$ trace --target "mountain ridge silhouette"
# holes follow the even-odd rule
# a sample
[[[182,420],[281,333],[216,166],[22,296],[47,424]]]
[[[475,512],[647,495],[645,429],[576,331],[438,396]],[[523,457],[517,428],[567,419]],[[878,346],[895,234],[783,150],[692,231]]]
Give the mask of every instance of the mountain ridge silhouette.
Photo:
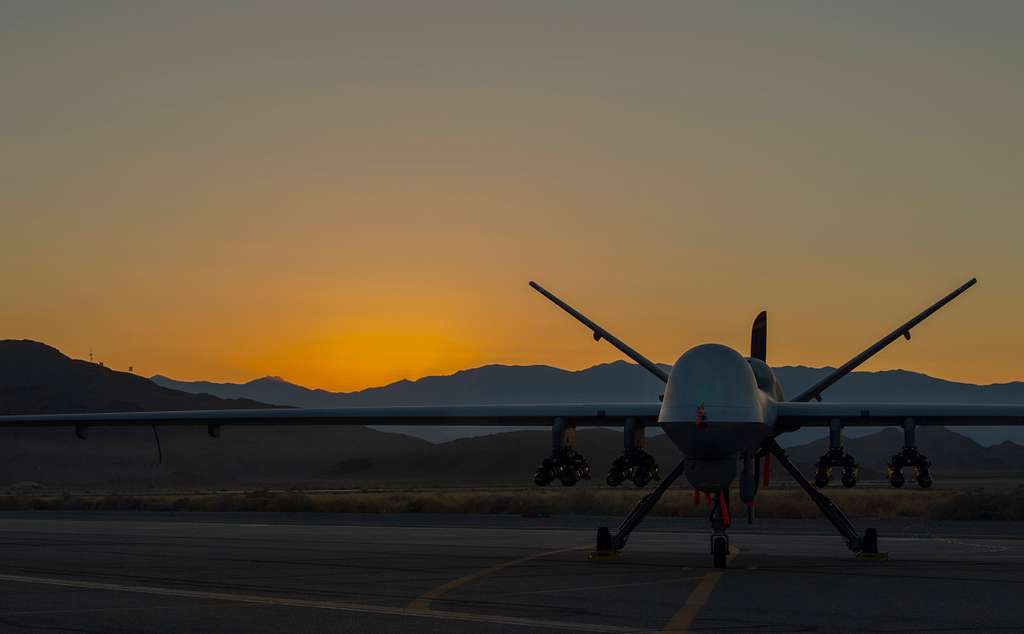
[[[601,402],[631,402],[656,401],[665,385],[638,365],[621,360],[578,370],[567,370],[545,365],[512,365],[490,364],[445,375],[398,381],[382,386],[351,392],[332,392],[321,389],[310,389],[291,382],[267,384],[262,378],[243,383],[228,383],[179,381],[160,375],[152,377],[157,384],[188,392],[213,394],[225,398],[245,397],[299,407],[333,407],[403,405]],[[917,402],[940,403],[1024,403],[1024,382],[977,385],[946,380],[911,371],[898,369],[872,372],[853,372],[824,393],[825,400],[835,402]],[[795,394],[831,371],[832,367],[782,366],[774,369],[786,394]],[[1024,428],[961,428],[956,431],[987,446],[1008,440],[1024,444]],[[494,429],[461,433],[457,430],[421,430],[402,428],[403,432],[437,441],[498,431]],[[780,438],[787,445],[808,441],[821,435],[817,430],[802,430]],[[849,430],[850,435],[863,434],[865,430]]]

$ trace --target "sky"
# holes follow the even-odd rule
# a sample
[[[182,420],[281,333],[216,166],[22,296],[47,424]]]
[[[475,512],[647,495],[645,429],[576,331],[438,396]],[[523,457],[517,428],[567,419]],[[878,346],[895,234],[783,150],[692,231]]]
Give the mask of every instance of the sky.
[[[312,387],[349,390],[491,363],[543,363],[576,370],[620,357],[526,285],[534,278],[647,356],[669,364],[690,346],[713,340],[746,351],[753,315],[768,311],[770,364],[837,365],[973,275],[980,284],[864,367],[903,368],[983,384],[1023,379],[1024,179],[1024,3],[1016,2],[292,2],[1,2],[0,6],[0,297],[0,338],[35,339],[117,369],[189,379],[241,381],[272,374]]]

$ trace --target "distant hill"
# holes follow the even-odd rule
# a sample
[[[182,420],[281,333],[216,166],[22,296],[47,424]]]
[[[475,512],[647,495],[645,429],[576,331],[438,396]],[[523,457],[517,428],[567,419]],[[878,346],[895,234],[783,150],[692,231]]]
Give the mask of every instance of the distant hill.
[[[302,407],[326,407],[398,405],[529,403],[585,402],[592,401],[619,402],[655,401],[665,386],[640,366],[620,361],[576,371],[569,371],[542,365],[519,366],[489,365],[444,376],[432,376],[413,381],[406,380],[356,392],[334,392],[314,390],[290,383],[278,377],[267,377],[242,384],[178,381],[162,376],[152,377],[157,384],[188,392],[212,394],[224,398],[247,398]],[[824,393],[827,401],[844,401],[966,403],[1024,403],[1024,383],[1020,382],[985,386],[953,382],[903,370],[878,372],[853,372]],[[795,394],[833,369],[786,366],[775,369],[786,394]],[[1024,444],[1024,428],[960,428],[961,432],[986,445],[1009,440]],[[466,435],[458,430],[430,430],[402,429],[406,433],[418,434],[436,441]],[[804,430],[784,437],[785,445],[807,442],[822,435],[821,430]],[[873,431],[851,430],[851,437]],[[495,431],[485,429],[469,432],[476,435]]]
[[[303,483],[317,480],[339,460],[354,457],[415,451],[430,445],[423,440],[361,427],[273,427],[243,429],[226,427],[220,440],[209,439],[203,428],[160,428],[159,434],[163,451],[163,464],[158,464],[153,429],[93,428],[87,441],[79,440],[70,429],[0,428],[0,485],[31,480],[45,485],[104,486],[118,485],[191,486],[274,482]],[[37,342],[0,340],[0,414],[32,414],[85,412],[263,408],[267,404],[243,398],[225,400],[212,395],[190,394],[160,386],[145,378],[65,356],[56,349]]]
[[[361,427],[285,427],[225,428],[222,439],[208,439],[203,428],[159,428],[164,460],[159,465],[152,429],[93,428],[87,441],[79,440],[70,429],[0,429],[0,486],[26,481],[79,488],[310,486],[339,487],[388,484],[468,486],[494,484],[529,485],[535,465],[550,452],[550,433],[545,430],[513,431],[434,444],[418,438]],[[140,377],[69,358],[43,343],[0,340],[0,410],[4,413],[42,413],[202,408],[267,407],[264,403],[245,396],[244,386],[267,387],[263,393],[280,402],[288,394],[333,400],[315,405],[360,405],[461,402],[466,403],[527,401],[643,400],[656,397],[660,384],[634,365],[614,362],[574,373],[543,366],[489,366],[442,377],[403,382],[348,395],[309,390],[274,378],[237,386],[206,385],[231,399],[209,394],[187,394]],[[940,427],[919,430],[919,447],[934,460],[937,481],[951,473],[1024,471],[1024,446],[1008,442],[988,447]],[[880,477],[889,458],[903,444],[899,432],[892,429],[846,440],[846,448],[859,459],[864,477]],[[601,482],[610,463],[621,453],[622,435],[615,431],[592,429],[579,432],[578,447],[590,460],[596,482]],[[919,384],[913,400],[944,382],[908,372],[859,374],[847,379],[855,386],[906,378]],[[790,455],[807,474],[824,449],[823,430],[812,430],[815,442],[789,448]],[[649,438],[648,448],[666,471],[680,458],[676,449],[663,434]],[[824,370],[784,367],[779,374],[802,373],[801,382]],[[1012,386],[965,387],[969,396],[979,393],[968,388],[1012,390]]]
[[[188,393],[158,385],[148,379],[130,373],[113,371],[98,364],[71,359],[54,348],[38,342],[23,340],[0,340],[0,414],[22,414],[162,410],[263,408],[269,406],[245,396],[227,400],[206,394]]]
[[[353,406],[515,403],[560,403],[598,401],[627,402],[655,401],[664,389],[663,383],[638,366],[623,361],[594,366],[582,371],[570,371],[543,365],[510,366],[506,365],[488,365],[443,376],[429,376],[414,381],[402,380],[385,386],[370,388],[355,392],[331,392],[320,389],[311,389],[290,383],[279,377],[266,377],[241,384],[179,381],[160,375],[151,378],[155,383],[174,389],[195,393],[205,393],[225,398],[253,398],[300,407],[330,407]]]

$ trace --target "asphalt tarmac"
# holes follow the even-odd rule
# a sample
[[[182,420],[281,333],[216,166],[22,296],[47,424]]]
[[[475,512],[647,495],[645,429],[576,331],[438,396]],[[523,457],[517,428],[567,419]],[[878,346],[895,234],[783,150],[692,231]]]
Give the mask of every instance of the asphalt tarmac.
[[[881,549],[890,553],[889,562],[856,561],[824,521],[768,520],[749,526],[738,522],[731,531],[733,551],[727,571],[712,569],[705,523],[690,519],[653,518],[633,535],[620,561],[587,561],[596,526],[617,524],[618,518],[564,517],[198,513],[144,513],[124,512],[0,512],[0,632],[333,632],[760,631],[1024,631],[1024,524],[999,522],[856,521],[857,526],[878,526]]]

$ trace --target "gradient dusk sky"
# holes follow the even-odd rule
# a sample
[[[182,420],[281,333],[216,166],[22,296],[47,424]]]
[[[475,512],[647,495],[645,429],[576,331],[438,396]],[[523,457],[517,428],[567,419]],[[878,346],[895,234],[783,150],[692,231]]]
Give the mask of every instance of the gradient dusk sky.
[[[980,285],[866,366],[867,370],[900,367],[973,383],[1024,379],[1024,36],[1024,2],[184,2],[4,2],[0,3],[0,178],[2,198],[0,338],[36,338],[82,359],[92,351],[110,367],[179,378],[241,381],[272,373],[309,386],[346,390],[490,363],[543,363],[576,369],[620,356],[526,286],[534,278],[652,358],[669,363],[691,345],[713,340],[746,350],[751,320],[761,308],[770,311],[770,363],[837,364],[973,275]]]

